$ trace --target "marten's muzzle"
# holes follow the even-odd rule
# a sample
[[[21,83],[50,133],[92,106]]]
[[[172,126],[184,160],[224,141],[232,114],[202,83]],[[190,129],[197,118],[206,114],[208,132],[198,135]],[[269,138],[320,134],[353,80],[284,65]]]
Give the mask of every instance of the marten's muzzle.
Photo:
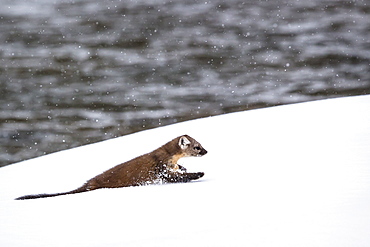
[[[199,152],[199,156],[203,156],[203,155],[207,154],[207,150],[204,149],[204,148]]]

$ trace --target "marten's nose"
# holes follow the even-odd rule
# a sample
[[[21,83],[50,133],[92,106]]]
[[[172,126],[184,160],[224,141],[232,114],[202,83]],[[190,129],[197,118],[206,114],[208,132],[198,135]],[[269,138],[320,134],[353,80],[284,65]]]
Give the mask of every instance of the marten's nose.
[[[202,155],[203,155],[207,154],[207,150],[203,149],[202,149],[200,153]]]

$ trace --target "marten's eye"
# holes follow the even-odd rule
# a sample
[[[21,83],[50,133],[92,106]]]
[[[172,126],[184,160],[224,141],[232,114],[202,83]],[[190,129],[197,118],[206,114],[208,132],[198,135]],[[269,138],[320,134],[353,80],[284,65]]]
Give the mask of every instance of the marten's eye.
[[[192,149],[199,151],[201,148],[198,146],[197,146]]]

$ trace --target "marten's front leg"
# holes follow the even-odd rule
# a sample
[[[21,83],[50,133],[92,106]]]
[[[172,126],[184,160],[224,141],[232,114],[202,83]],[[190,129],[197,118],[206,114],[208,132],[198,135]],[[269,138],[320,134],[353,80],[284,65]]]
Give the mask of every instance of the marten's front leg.
[[[166,182],[170,183],[189,182],[192,180],[195,180],[200,178],[204,176],[204,174],[203,172],[191,173],[186,173],[172,172],[168,172],[163,176],[163,180]]]
[[[180,165],[178,165],[179,168],[181,172],[185,172],[188,170],[186,168]]]

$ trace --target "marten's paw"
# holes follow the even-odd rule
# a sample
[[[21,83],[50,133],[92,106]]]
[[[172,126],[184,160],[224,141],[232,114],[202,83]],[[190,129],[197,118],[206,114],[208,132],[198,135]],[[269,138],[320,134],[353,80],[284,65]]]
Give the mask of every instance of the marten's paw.
[[[180,165],[178,165],[180,171],[182,172],[186,172],[188,170],[186,168]]]
[[[193,180],[198,179],[204,176],[204,172],[196,172],[198,173],[194,173],[194,177]]]
[[[174,173],[168,173],[163,176],[163,181],[166,182],[171,183],[188,182],[198,179],[204,176],[204,174],[203,172],[191,173],[182,173],[176,172]]]
[[[204,173],[202,172],[199,172],[195,173],[184,173],[183,176],[184,182],[190,182],[192,180],[196,180],[204,176]]]

